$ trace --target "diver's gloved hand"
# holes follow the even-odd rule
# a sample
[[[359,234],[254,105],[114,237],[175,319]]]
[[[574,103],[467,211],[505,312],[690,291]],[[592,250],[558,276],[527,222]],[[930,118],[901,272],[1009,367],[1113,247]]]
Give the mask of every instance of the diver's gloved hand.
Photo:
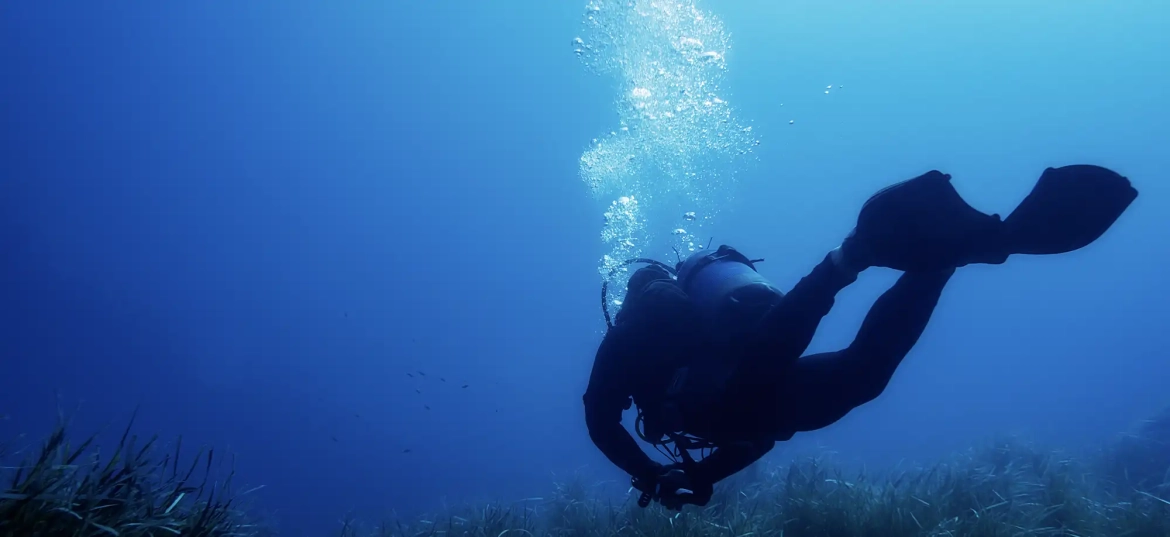
[[[710,501],[713,494],[713,484],[702,481],[687,473],[680,464],[674,464],[664,467],[664,472],[658,476],[657,483],[658,487],[657,496],[659,503],[669,510],[681,510],[683,505],[689,504],[704,506]]]
[[[645,474],[631,476],[631,486],[641,493],[637,502],[639,506],[645,508],[657,495],[657,486],[658,476],[665,472],[664,465],[655,461],[649,461],[651,466],[650,471]]]

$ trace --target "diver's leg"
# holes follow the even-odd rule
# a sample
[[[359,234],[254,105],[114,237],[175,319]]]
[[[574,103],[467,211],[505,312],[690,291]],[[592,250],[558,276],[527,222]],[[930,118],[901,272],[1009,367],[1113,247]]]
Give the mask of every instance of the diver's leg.
[[[798,359],[808,347],[822,318],[828,313],[834,304],[836,294],[856,280],[860,269],[847,264],[840,248],[833,251],[776,304],[765,313],[751,338],[743,342],[746,348],[744,354],[752,363],[745,363],[745,371],[751,371],[758,362],[772,362],[771,366],[776,366],[775,362],[790,363]]]
[[[776,418],[779,428],[790,433],[820,429],[837,421],[853,409],[874,399],[882,393],[900,363],[921,336],[954,269],[925,273],[905,273],[870,309],[857,336],[849,347],[840,351],[807,356],[799,359],[786,371],[775,371],[779,384],[774,395]]]

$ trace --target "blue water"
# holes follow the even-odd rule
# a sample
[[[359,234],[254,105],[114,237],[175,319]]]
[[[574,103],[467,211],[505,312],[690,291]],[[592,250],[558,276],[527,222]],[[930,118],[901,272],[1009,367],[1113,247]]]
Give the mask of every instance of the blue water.
[[[574,55],[584,4],[525,0],[510,2],[5,3],[0,9],[0,418],[0,438],[37,438],[53,425],[58,402],[74,416],[78,434],[119,429],[138,406],[137,430],[232,451],[241,483],[266,486],[256,500],[286,528],[321,535],[349,510],[367,518],[424,511],[450,502],[540,496],[555,479],[580,471],[597,480],[623,480],[587,439],[580,399],[603,326],[598,300],[602,216],[612,197],[594,197],[579,175],[579,160],[592,139],[618,125],[621,81],[591,73]],[[760,271],[787,290],[847,234],[862,202],[880,187],[934,169],[946,171],[973,206],[1008,214],[1046,166],[1093,162],[1129,176],[1142,195],[1103,240],[1075,253],[962,269],[949,286],[929,329],[882,397],[824,431],[800,436],[770,456],[782,460],[796,450],[825,449],[867,465],[940,456],[996,433],[1015,432],[1056,445],[1085,446],[1104,441],[1169,403],[1166,325],[1170,315],[1168,185],[1170,8],[1158,2],[781,2],[732,0],[702,2],[732,37],[721,87],[760,143],[739,166],[708,232],[765,262]],[[893,271],[872,270],[842,294],[809,351],[837,349],[851,339],[870,303],[895,279]],[[674,221],[649,219],[655,237],[668,236]],[[657,240],[644,254],[667,259],[667,241]]]

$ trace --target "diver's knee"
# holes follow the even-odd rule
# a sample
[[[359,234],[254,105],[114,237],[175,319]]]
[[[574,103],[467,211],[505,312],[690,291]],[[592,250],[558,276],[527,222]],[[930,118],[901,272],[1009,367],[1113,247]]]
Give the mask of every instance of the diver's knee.
[[[802,420],[798,430],[805,431],[816,430],[830,425],[842,419],[852,411],[878,398],[884,391],[886,383],[863,383],[842,386],[834,398],[823,400],[821,404],[811,408],[806,409],[807,414]]]
[[[888,379],[885,380],[862,383],[854,393],[853,407],[855,408],[871,402],[881,396],[888,385]]]
[[[854,389],[853,394],[854,402],[853,406],[858,407],[881,397],[881,393],[886,393],[886,386],[889,386],[889,376],[878,371],[874,371],[868,373],[858,385]]]
[[[856,372],[856,379],[847,390],[850,405],[854,408],[861,406],[874,400],[881,396],[888,386],[892,376],[892,372],[871,365],[870,367],[861,367]]]

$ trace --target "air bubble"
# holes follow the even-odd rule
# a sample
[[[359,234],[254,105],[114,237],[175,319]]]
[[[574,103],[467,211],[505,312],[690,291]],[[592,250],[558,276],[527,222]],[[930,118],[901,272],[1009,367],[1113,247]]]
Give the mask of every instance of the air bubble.
[[[645,255],[641,249],[664,238],[680,250],[694,249],[692,236],[717,215],[720,205],[729,198],[737,163],[759,143],[755,130],[740,123],[726,99],[722,83],[730,42],[722,21],[698,8],[698,0],[587,0],[581,37],[573,40],[574,51],[589,70],[612,78],[621,89],[617,103],[619,127],[589,145],[580,158],[579,174],[595,196],[607,199],[606,218],[601,235],[608,250],[599,271],[610,281],[611,291],[624,288],[622,260]],[[652,215],[683,214],[683,220],[670,224],[653,221]]]

